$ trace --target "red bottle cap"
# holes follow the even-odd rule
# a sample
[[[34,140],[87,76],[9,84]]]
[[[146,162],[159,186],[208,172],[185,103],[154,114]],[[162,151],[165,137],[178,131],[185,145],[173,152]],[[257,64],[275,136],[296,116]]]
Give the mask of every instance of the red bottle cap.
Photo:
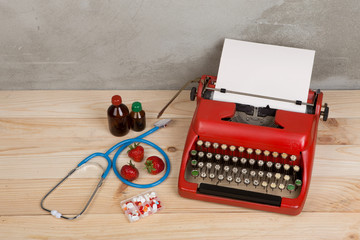
[[[114,95],[112,98],[112,104],[116,106],[120,105],[122,102],[122,98],[118,95]]]

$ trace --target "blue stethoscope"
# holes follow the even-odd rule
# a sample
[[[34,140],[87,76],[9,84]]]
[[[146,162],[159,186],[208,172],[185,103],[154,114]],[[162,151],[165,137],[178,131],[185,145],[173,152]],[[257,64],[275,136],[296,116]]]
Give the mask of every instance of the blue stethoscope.
[[[105,153],[96,152],[90,155],[83,160],[73,169],[58,183],[42,198],[41,203],[41,208],[50,213],[57,218],[62,218],[66,219],[71,220],[78,218],[87,208],[90,204],[96,193],[109,173],[112,167],[116,176],[124,183],[132,187],[141,188],[148,188],[153,187],[158,185],[165,180],[168,176],[170,172],[170,162],[168,157],[166,153],[157,145],[143,138],[166,126],[171,120],[169,119],[162,119],[154,124],[154,128],[135,138],[125,140],[120,142],[116,144],[112,147]],[[44,207],[44,203],[45,199],[71,175],[82,166],[88,162],[95,157],[102,157],[106,159],[108,164],[107,167],[102,174],[98,183],[98,184],[90,197],[82,211],[78,214],[72,217],[65,216],[60,213],[56,210],[51,210]],[[156,181],[152,183],[148,184],[136,184],[129,181],[123,178],[118,171],[116,167],[116,162],[118,157],[124,149],[134,142],[139,142],[144,143],[154,148],[162,154],[165,160],[166,166],[166,171],[163,177]],[[109,155],[117,149],[112,161],[109,156]]]

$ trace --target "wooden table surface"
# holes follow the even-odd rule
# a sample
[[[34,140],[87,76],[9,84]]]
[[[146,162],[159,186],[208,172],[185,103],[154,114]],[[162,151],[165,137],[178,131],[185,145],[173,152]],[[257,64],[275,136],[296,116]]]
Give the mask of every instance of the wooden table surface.
[[[106,112],[112,95],[120,94],[128,107],[135,100],[141,101],[147,114],[147,130],[156,122],[156,114],[173,95],[176,91],[0,91],[0,239],[54,239],[58,238],[73,239],[360,239],[360,91],[324,91],[324,101],[330,105],[330,115],[327,123],[320,120],[312,180],[307,200],[303,211],[299,216],[290,216],[182,198],[177,194],[177,182],[182,153],[188,128],[195,108],[195,102],[188,101],[189,91],[183,92],[164,114],[163,118],[172,118],[173,122],[167,128],[159,130],[146,138],[160,146],[169,155],[172,166],[169,178],[154,189],[163,201],[164,209],[156,214],[143,219],[135,223],[129,223],[120,209],[120,201],[145,191],[123,185],[112,171],[89,208],[79,219],[72,221],[55,218],[40,208],[40,200],[52,187],[84,158],[94,152],[104,152],[116,142],[139,135],[133,132],[122,138],[113,137],[108,130]],[[47,200],[46,205],[63,213],[76,214],[82,207],[100,173],[99,165],[94,163],[83,169],[67,182]],[[146,174],[142,166],[138,165],[140,170],[140,177],[137,183],[147,183],[157,179]],[[128,161],[125,153],[120,156],[118,167]],[[156,154],[155,150],[145,147],[146,155]],[[95,159],[99,164],[103,166],[103,160]]]

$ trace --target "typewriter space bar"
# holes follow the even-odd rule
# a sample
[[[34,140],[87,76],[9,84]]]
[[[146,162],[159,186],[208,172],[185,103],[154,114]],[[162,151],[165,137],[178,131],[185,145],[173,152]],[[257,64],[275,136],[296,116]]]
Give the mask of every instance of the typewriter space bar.
[[[238,189],[231,188],[227,187],[208,184],[204,183],[200,183],[200,185],[197,190],[198,193],[209,195],[234,199],[244,201],[252,202],[261,204],[265,204],[280,207],[281,205],[282,197],[268,194],[254,192]]]

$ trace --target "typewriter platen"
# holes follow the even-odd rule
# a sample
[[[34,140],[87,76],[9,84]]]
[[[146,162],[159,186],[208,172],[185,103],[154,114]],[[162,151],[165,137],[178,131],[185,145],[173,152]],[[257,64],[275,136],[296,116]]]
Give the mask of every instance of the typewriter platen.
[[[193,88],[191,92],[191,100],[197,99],[197,106],[189,130],[182,158],[178,187],[181,196],[189,198],[226,204],[293,215],[299,214],[303,208],[309,186],[312,170],[318,123],[321,114],[326,121],[329,109],[326,104],[322,112],[322,92],[309,90],[306,113],[300,113],[268,108],[257,108],[252,106],[212,100],[212,95],[216,88],[216,77],[204,75],[201,79],[197,89]]]

